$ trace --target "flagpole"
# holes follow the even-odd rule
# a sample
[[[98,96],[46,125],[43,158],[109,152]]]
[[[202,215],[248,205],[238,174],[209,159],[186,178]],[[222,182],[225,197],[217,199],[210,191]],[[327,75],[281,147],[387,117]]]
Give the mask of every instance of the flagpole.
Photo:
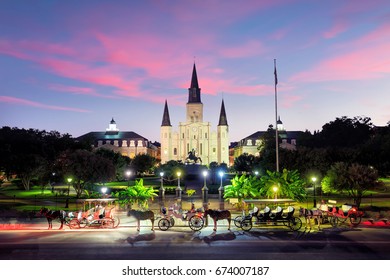
[[[277,121],[278,117],[277,108],[277,83],[278,83],[276,67],[276,59],[274,59],[274,67],[275,85],[275,133],[276,151],[276,171],[279,172],[279,157],[278,132]]]

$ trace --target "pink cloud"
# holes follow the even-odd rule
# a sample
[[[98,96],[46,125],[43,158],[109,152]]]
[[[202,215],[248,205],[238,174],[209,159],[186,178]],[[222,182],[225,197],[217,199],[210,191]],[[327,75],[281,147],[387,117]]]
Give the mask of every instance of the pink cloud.
[[[105,95],[97,93],[96,93],[94,89],[86,87],[78,87],[65,85],[59,84],[50,84],[48,87],[49,89],[62,92],[66,92],[78,95],[84,95],[100,97],[105,98],[114,98],[113,96]]]
[[[0,96],[0,102],[9,104],[26,106],[30,107],[34,107],[52,110],[67,111],[86,113],[90,112],[90,111],[82,109],[77,108],[65,107],[49,105],[37,102],[24,99],[17,98],[9,96]]]
[[[285,94],[281,96],[281,106],[285,108],[290,108],[294,106],[296,102],[297,102],[303,99],[303,98],[304,97],[295,95],[289,94]]]
[[[296,74],[291,77],[289,81],[298,82],[311,82],[337,80],[355,80],[375,78],[379,78],[383,77],[390,72],[390,25],[384,25],[354,41],[345,44],[338,49],[344,52],[321,61],[311,69]]]
[[[346,22],[342,21],[337,21],[339,22],[335,22],[331,29],[327,30],[328,31],[323,32],[323,37],[327,39],[331,39],[344,32],[347,31],[347,30],[349,26]]]

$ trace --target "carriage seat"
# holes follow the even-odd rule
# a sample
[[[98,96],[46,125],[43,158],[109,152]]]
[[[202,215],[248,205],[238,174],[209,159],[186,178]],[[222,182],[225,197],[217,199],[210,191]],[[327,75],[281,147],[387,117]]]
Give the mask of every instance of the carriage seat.
[[[348,204],[343,204],[341,207],[341,211],[342,211],[344,215],[348,215],[349,210],[351,210],[353,206]]]
[[[279,206],[277,206],[275,210],[271,211],[271,213],[270,218],[273,219],[280,219],[282,216],[283,212],[283,208]]]
[[[288,219],[290,219],[293,215],[295,211],[295,208],[293,206],[289,206],[287,207],[287,211],[286,215],[283,215],[283,218]]]
[[[104,214],[104,218],[112,218],[112,214],[114,207],[107,209],[105,209]]]
[[[250,217],[251,216],[257,216],[259,211],[259,208],[255,206],[252,211],[251,209],[249,212]]]
[[[258,216],[259,219],[265,220],[269,219],[270,214],[271,212],[271,210],[267,205],[263,210],[259,211],[257,216]]]

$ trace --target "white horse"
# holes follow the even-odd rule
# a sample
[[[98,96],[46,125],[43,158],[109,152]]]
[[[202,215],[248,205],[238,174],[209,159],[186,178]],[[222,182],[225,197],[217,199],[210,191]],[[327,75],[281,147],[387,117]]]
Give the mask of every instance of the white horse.
[[[322,219],[322,211],[318,209],[313,209],[311,210],[304,208],[301,207],[299,211],[300,214],[298,215],[305,217],[305,223],[306,221],[305,229],[309,227],[310,230],[311,228],[311,219],[317,219],[318,226],[318,230],[322,229],[320,227]]]

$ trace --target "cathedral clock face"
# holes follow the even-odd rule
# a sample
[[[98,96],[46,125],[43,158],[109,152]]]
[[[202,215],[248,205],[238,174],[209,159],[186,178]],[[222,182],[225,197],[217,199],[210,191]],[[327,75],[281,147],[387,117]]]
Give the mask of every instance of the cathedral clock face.
[[[196,129],[198,128],[194,127],[191,129],[195,132],[198,130]]]

